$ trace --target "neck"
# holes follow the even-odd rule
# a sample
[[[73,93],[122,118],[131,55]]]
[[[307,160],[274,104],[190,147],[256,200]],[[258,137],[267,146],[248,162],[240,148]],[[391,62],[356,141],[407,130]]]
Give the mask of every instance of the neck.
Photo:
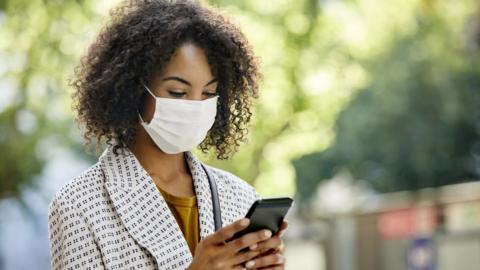
[[[169,182],[174,180],[180,175],[184,175],[189,173],[188,167],[184,153],[172,154],[167,154],[157,147],[157,146],[145,131],[141,125],[138,129],[134,141],[129,147],[131,151],[139,161],[146,171],[151,175],[157,176],[155,178],[159,179],[163,182]]]

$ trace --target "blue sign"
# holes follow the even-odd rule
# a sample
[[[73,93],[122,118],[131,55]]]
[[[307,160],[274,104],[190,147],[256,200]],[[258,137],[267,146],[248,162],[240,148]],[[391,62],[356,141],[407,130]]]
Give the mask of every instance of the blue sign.
[[[407,264],[408,270],[436,270],[435,263],[435,248],[433,240],[431,238],[423,237],[418,237],[411,240],[408,247],[407,254]]]

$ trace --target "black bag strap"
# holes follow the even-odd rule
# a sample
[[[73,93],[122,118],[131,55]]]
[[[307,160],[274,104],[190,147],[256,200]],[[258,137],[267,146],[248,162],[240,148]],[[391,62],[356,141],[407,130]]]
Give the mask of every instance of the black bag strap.
[[[212,202],[214,218],[215,230],[216,231],[222,228],[222,224],[220,206],[217,188],[216,183],[212,177],[209,171],[202,163],[201,165],[206,174],[208,179],[212,197]]]

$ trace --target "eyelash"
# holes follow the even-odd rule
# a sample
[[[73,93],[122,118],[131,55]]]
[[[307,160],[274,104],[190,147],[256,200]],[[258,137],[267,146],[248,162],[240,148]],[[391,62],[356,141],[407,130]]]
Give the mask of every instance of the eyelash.
[[[178,92],[172,91],[168,91],[171,96],[176,97],[183,97],[185,94],[185,92]],[[211,97],[215,96],[218,94],[215,92],[213,93],[207,92],[202,93],[204,94]]]

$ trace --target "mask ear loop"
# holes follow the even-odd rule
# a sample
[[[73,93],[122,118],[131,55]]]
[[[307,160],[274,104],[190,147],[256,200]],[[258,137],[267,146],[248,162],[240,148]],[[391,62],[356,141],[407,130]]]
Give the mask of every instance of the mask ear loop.
[[[155,99],[156,97],[146,85],[142,82],[142,84],[144,87],[153,98]],[[143,119],[137,108],[137,112],[139,117],[141,121],[141,123],[146,123]]]
[[[146,90],[150,93],[152,97],[156,98],[156,97],[147,86],[143,83],[142,84]]]

